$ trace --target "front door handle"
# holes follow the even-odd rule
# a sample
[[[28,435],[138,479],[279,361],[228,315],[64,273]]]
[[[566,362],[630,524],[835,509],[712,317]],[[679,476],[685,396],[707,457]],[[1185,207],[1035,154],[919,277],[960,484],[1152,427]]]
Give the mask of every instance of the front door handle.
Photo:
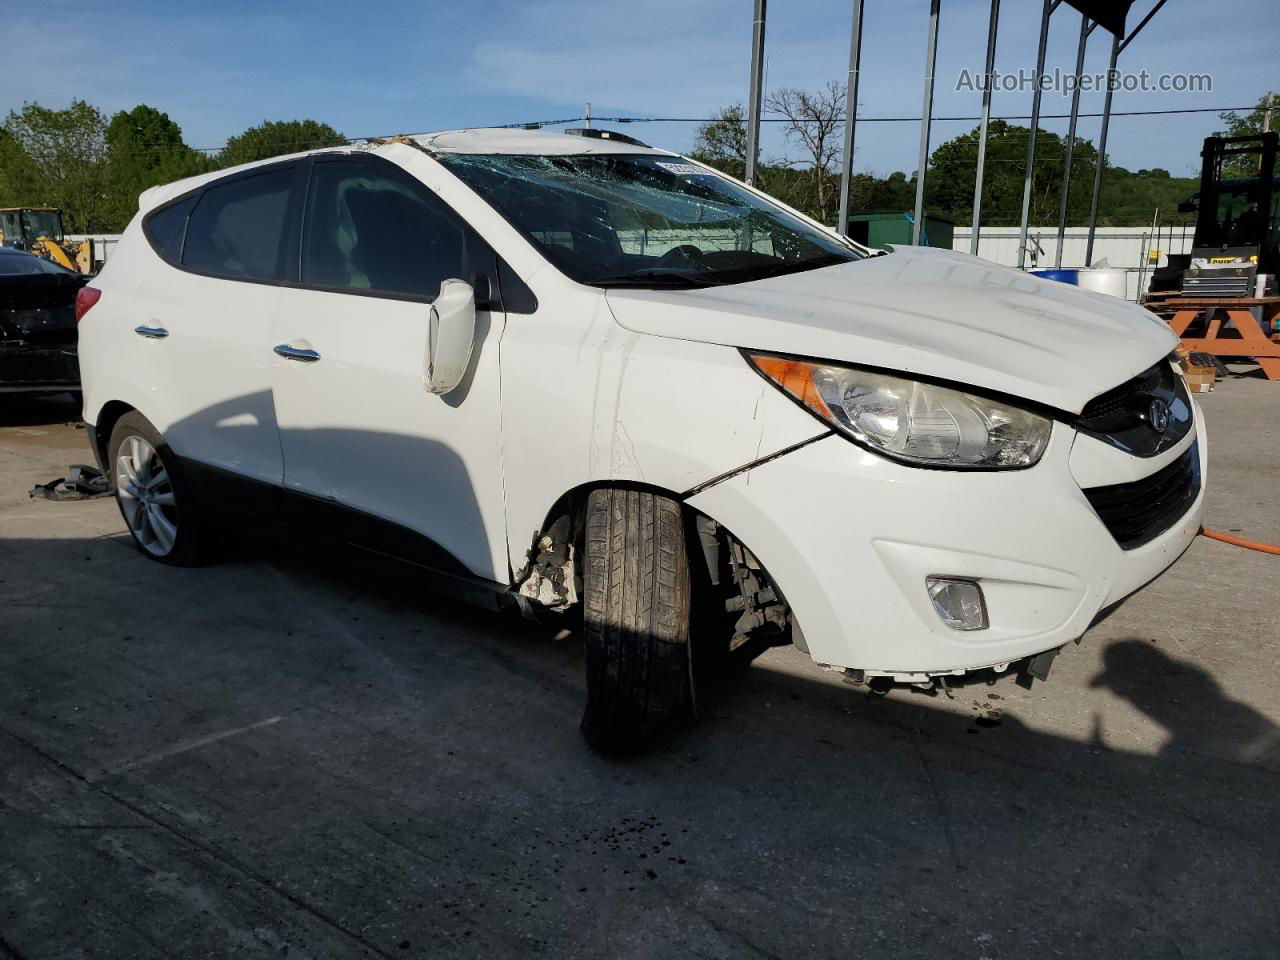
[[[287,359],[305,363],[312,363],[318,361],[320,357],[319,353],[311,349],[307,349],[294,347],[287,344],[279,344],[274,347],[274,352],[278,355]]]
[[[140,325],[136,327],[134,332],[139,335],[147,338],[156,339],[161,339],[167,337],[169,333],[166,328],[159,326]]]

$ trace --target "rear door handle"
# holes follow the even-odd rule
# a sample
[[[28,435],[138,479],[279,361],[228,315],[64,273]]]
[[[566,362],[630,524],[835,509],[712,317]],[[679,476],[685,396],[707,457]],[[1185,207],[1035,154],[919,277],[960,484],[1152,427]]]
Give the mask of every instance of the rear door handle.
[[[136,327],[134,332],[139,335],[147,338],[156,339],[161,339],[167,337],[169,333],[166,328],[159,326],[140,325]]]
[[[294,347],[287,344],[279,344],[274,347],[274,352],[278,355],[287,359],[305,363],[314,363],[320,359],[320,355],[314,350]]]

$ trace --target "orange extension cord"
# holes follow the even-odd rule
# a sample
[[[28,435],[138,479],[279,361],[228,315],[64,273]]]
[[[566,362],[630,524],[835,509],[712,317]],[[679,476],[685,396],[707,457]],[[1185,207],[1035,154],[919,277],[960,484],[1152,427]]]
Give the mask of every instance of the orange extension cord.
[[[1257,542],[1223,533],[1207,528],[1202,528],[1200,532],[1205,537],[1249,549],[1269,554],[1280,555],[1280,545]]]

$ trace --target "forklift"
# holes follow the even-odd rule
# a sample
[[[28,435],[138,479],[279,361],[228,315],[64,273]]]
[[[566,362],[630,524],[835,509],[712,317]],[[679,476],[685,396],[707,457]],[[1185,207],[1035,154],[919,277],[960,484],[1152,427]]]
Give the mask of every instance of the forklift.
[[[1201,297],[1254,297],[1259,274],[1268,275],[1268,290],[1274,290],[1276,273],[1280,272],[1280,181],[1277,177],[1276,157],[1280,133],[1270,132],[1255,135],[1206,138],[1203,145],[1200,191],[1178,207],[1179,212],[1197,214],[1191,254],[1169,255],[1167,266],[1154,271],[1150,292],[1180,291],[1185,295]],[[1230,176],[1243,170],[1252,171],[1246,176]]]
[[[65,240],[60,209],[51,207],[14,207],[0,209],[0,245],[23,250],[52,261],[67,269],[84,274],[93,273],[94,264],[94,244],[91,238],[72,244]]]

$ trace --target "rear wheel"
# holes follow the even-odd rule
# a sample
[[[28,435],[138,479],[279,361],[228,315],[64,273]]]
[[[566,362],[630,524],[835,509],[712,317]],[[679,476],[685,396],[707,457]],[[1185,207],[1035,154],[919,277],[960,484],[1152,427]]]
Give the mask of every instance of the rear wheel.
[[[197,562],[203,543],[192,495],[184,480],[176,457],[157,430],[137,411],[122,415],[113,428],[108,446],[110,477],[122,515],[138,549],[152,560],[173,565],[191,565]]]
[[[650,745],[659,734],[692,714],[689,649],[690,575],[683,520],[679,503],[659,495],[639,490],[608,489],[591,492],[587,504],[583,582],[585,651],[588,701],[580,730],[592,746],[606,753],[633,753]]]

